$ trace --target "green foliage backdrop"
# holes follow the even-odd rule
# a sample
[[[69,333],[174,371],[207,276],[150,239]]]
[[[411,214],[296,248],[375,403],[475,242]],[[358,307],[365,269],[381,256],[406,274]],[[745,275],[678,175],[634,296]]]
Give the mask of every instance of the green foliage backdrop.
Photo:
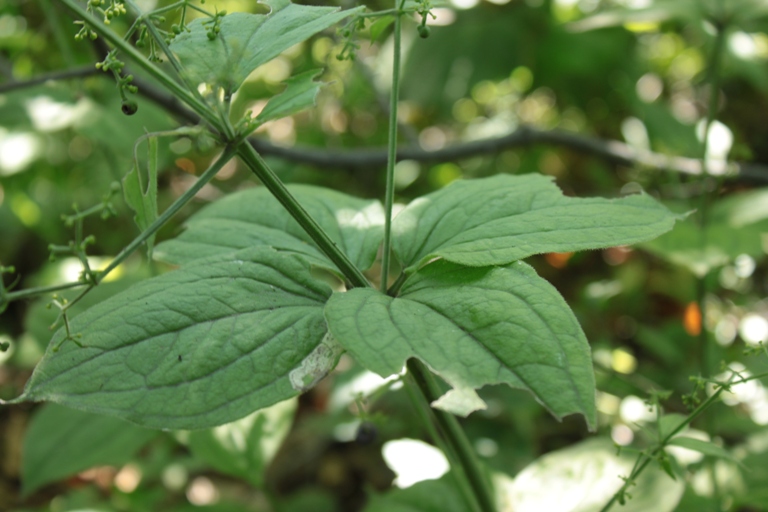
[[[0,508],[21,511],[434,511],[766,510],[768,431],[766,265],[768,246],[768,131],[768,3],[764,0],[475,0],[380,2],[205,1],[9,0],[0,5],[0,395]],[[388,454],[405,438],[438,446],[453,470],[401,490],[405,470]]]

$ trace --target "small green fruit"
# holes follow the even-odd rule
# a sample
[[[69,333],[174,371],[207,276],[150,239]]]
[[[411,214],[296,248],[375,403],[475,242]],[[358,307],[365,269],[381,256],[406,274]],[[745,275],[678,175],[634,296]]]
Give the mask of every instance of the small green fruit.
[[[123,100],[121,104],[121,109],[124,114],[130,116],[135,114],[138,110],[138,106],[136,102],[131,100]]]
[[[418,32],[420,37],[424,39],[428,38],[431,32],[431,28],[429,26],[423,25],[419,25],[418,28]]]

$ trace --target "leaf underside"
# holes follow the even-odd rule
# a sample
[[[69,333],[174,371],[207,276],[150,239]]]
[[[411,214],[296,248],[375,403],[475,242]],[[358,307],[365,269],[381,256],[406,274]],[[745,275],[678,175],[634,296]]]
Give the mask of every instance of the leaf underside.
[[[83,348],[68,340],[57,352],[52,349],[64,339],[64,331],[57,332],[19,400],[51,401],[88,411],[116,416],[152,428],[196,429],[222,424],[298,394],[302,389],[292,384],[291,372],[302,371],[304,361],[323,343],[327,331],[321,310],[331,290],[310,275],[309,265],[297,256],[262,247],[200,261],[137,285],[101,303],[71,321],[71,327]],[[323,372],[312,367],[319,379]]]
[[[399,372],[410,357],[418,357],[454,388],[462,390],[502,383],[528,390],[556,417],[574,413],[584,414],[591,429],[596,425],[594,380],[589,347],[579,324],[562,298],[550,284],[536,275],[532,268],[521,262],[504,267],[468,268],[439,260],[425,267],[409,280],[396,299],[372,289],[355,289],[345,293],[335,293],[328,302],[325,313],[331,333],[363,366],[383,376]]]
[[[311,265],[335,271],[334,265],[264,187],[234,193],[193,215],[180,237],[157,245],[154,257],[181,266],[179,270],[150,279],[97,305],[71,321],[71,330],[83,347],[66,340],[63,330],[58,331],[19,400],[49,400],[88,411],[113,415],[150,427],[196,429],[226,423],[309,389],[333,367],[345,348],[364,366],[384,377],[401,371],[409,357],[418,357],[453,388],[432,405],[463,415],[485,406],[474,391],[484,385],[501,383],[528,390],[557,418],[576,413],[584,415],[590,428],[595,428],[595,386],[588,343],[571,310],[556,290],[519,259],[537,253],[613,246],[647,240],[670,229],[678,217],[646,195],[635,195],[616,200],[567,198],[548,178],[539,175],[503,176],[458,182],[409,204],[396,218],[393,227],[393,250],[410,275],[395,298],[369,288],[336,293],[311,275]],[[358,268],[367,269],[373,264],[383,236],[384,215],[380,203],[310,186],[294,185],[288,189]]]
[[[299,253],[315,265],[334,270],[336,266],[316,246],[299,224],[287,213],[282,205],[264,188],[253,188],[233,194],[208,206],[189,219],[186,230],[178,237],[158,245],[154,255],[159,260],[178,265],[185,264],[200,258],[229,253],[252,246],[267,245],[277,249]],[[358,268],[367,269],[372,265],[383,236],[384,215],[382,206],[378,201],[360,199],[327,189],[304,185],[292,185],[287,188],[305,209]]]
[[[208,37],[208,28],[202,23],[207,20],[199,17],[187,25],[189,31],[183,31],[170,43],[170,48],[177,56],[189,78],[194,84],[205,83],[220,87],[229,95],[237,90],[253,70],[275,58],[282,52],[359,11],[365,7],[341,11],[336,7],[325,7],[298,5],[285,1],[262,2],[271,6],[272,11],[266,15],[243,13],[232,13],[221,18],[219,35],[211,41]]]
[[[493,177],[468,181],[461,180],[410,203],[393,221],[393,250],[407,272],[411,272],[432,259],[439,257],[449,261],[469,266],[503,265],[537,254],[548,252],[565,252],[632,244],[648,240],[670,230],[681,216],[674,214],[652,198],[643,194],[614,199],[565,197],[551,178],[540,175],[498,175]]]

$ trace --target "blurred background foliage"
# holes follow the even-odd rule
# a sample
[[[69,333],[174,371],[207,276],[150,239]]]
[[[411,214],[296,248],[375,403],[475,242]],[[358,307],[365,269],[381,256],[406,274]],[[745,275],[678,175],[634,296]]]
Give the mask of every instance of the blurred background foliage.
[[[694,390],[689,376],[717,377],[729,367],[745,376],[768,370],[767,354],[746,357],[743,349],[758,346],[768,335],[767,266],[768,228],[768,109],[768,1],[758,0],[452,0],[435,8],[430,38],[419,39],[415,23],[405,25],[400,144],[430,152],[509,134],[522,126],[588,136],[670,156],[752,162],[752,177],[697,176],[612,162],[568,144],[531,143],[450,162],[402,161],[396,167],[397,201],[402,204],[456,180],[505,173],[542,173],[553,176],[566,194],[613,197],[643,190],[680,212],[698,210],[671,233],[644,246],[571,254],[544,254],[529,261],[558,288],[575,311],[592,345],[598,385],[599,437],[593,440],[578,417],[558,423],[526,394],[498,386],[481,391],[489,407],[462,422],[483,461],[496,473],[515,510],[596,510],[578,505],[584,491],[607,499],[629,469],[606,445],[642,448],[649,444],[656,412],[645,403],[652,389],[674,392],[663,404],[665,412],[688,414],[681,396]],[[345,359],[331,376],[303,397],[207,432],[154,432],[49,404],[0,408],[0,510],[64,512],[78,510],[160,511],[450,510],[450,484],[438,479],[400,491],[402,474],[387,457],[387,442],[405,438],[430,440],[402,389],[383,383]],[[137,115],[124,117],[113,79],[92,69],[103,48],[73,39],[77,27],[55,0],[5,0],[0,9],[0,263],[17,271],[3,276],[6,287],[18,276],[20,289],[76,280],[82,267],[74,257],[49,261],[48,244],[66,245],[73,235],[60,216],[98,204],[130,169],[134,142],[143,134],[179,126],[173,112],[139,95]],[[261,108],[292,74],[323,66],[326,83],[316,109],[266,124],[256,135],[278,146],[336,151],[385,146],[392,45],[390,29],[361,32],[356,60],[337,60],[343,44],[333,32],[316,36],[253,72],[233,101],[233,116]],[[670,448],[678,478],[674,481],[656,469],[632,491],[631,510],[682,510],[768,510],[768,391],[759,380],[735,387],[686,434],[724,447],[729,458]],[[49,296],[11,303],[0,319],[0,340],[11,347],[0,355],[0,399],[17,396],[48,342],[56,315]],[[322,185],[364,197],[382,197],[385,177],[382,166],[311,166],[268,154],[268,161],[284,181]],[[162,210],[188,188],[218,153],[206,142],[178,136],[160,141],[159,206]],[[97,239],[89,249],[94,267],[104,266],[138,231],[120,193],[111,197],[118,216],[86,219],[84,231]],[[257,185],[246,169],[232,161],[159,236],[160,241],[176,234],[192,211],[230,192]],[[74,314],[143,278],[169,270],[137,253],[76,307]],[[597,482],[562,467],[584,455],[615,475]],[[13,84],[64,70],[74,70],[73,77],[16,88]],[[264,9],[246,0],[208,1],[229,12]],[[706,146],[703,141],[709,105],[716,106]],[[167,0],[141,0],[143,10],[167,5]],[[543,494],[531,496],[538,477],[546,482]],[[387,2],[368,2],[370,10],[392,8]],[[115,31],[126,31],[126,20],[114,20]],[[355,401],[350,390],[370,395]]]

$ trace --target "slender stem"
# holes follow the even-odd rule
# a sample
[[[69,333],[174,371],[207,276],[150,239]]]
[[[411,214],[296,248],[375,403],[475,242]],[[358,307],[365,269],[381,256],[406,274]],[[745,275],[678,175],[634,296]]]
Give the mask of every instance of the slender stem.
[[[64,283],[59,285],[55,285],[30,288],[8,293],[3,297],[3,300],[0,305],[4,305],[17,300],[33,297],[44,294],[56,292],[88,285],[89,283],[85,281],[72,281],[74,282]]]
[[[388,155],[386,177],[385,204],[385,224],[382,254],[382,267],[380,289],[385,294],[388,288],[391,247],[391,233],[392,213],[394,198],[394,172],[397,155],[398,107],[399,87],[400,83],[401,37],[402,13],[398,10],[395,15],[394,26],[394,37],[393,64],[389,114]],[[401,9],[403,0],[394,0],[396,8],[399,1]]]
[[[150,75],[157,80],[177,97],[184,102],[199,115],[214,127],[218,126],[216,114],[204,103],[159,68],[151,63],[136,49],[101,23],[101,21],[92,16],[79,5],[76,0],[60,0],[71,12],[82,19],[97,33],[144,69]]]
[[[189,92],[201,103],[205,106],[205,101],[195,85],[190,82],[181,64],[176,58],[165,41],[164,37],[159,32],[157,28],[154,24],[151,19],[144,17],[144,15],[133,0],[124,0],[138,15],[142,19],[150,34],[166,56],[177,74],[185,84]]]
[[[333,262],[351,284],[355,287],[363,287],[370,286],[369,282],[361,272],[336,245],[336,244],[290,193],[282,182],[274,173],[249,142],[243,141],[238,145],[237,152],[243,161],[315,242],[319,247]]]
[[[651,451],[649,455],[642,454],[638,457],[645,457],[642,463],[637,463],[623,485],[600,510],[600,512],[608,512],[616,502],[621,494],[633,483],[653,459],[653,457],[666,447],[671,439],[680,432],[714,403],[725,389],[722,385],[709,397],[703,402],[693,411],[675,428],[662,439],[657,447]]]
[[[494,496],[491,487],[484,474],[476,456],[474,450],[455,416],[446,412],[436,409],[431,409],[446,441],[450,446],[458,459],[459,466],[463,471],[483,512],[496,512]],[[408,372],[412,374],[421,392],[429,404],[443,395],[432,374],[424,364],[415,359],[410,359],[407,364]]]
[[[197,180],[191,187],[187,190],[169,207],[145,230],[120,252],[104,270],[99,272],[98,282],[102,281],[105,276],[115,268],[143,243],[156,232],[200,191],[221,169],[234,155],[236,151],[232,145],[226,147],[222,154]]]
[[[33,288],[7,293],[4,297],[3,304],[20,299],[82,286],[93,286],[102,282],[104,278],[118,266],[150,237],[154,234],[164,225],[208,183],[234,155],[236,151],[233,146],[228,146],[217,160],[199,177],[197,181],[168,207],[148,228],[141,233],[114,258],[106,268],[96,273],[95,283],[83,280],[57,285]]]
[[[405,387],[423,424],[427,429],[432,439],[448,458],[454,479],[469,508],[473,512],[483,512],[464,470],[457,453],[450,444],[446,442],[446,433],[438,430],[439,423],[435,415],[435,411],[431,408],[421,387],[427,384],[422,380],[418,380],[414,372],[409,371],[406,376]]]
[[[716,119],[719,104],[720,64],[725,46],[727,26],[715,26],[717,30],[708,68],[709,100],[707,115],[703,131],[702,154],[702,171],[700,178],[702,189],[698,207],[699,213],[700,237],[699,243],[703,251],[708,244],[707,228],[709,220],[709,210],[711,194],[707,189],[707,182],[709,178],[709,164],[707,156],[711,129]],[[706,275],[699,277],[697,284],[697,302],[701,317],[701,327],[699,333],[699,341],[701,353],[702,374],[706,377],[710,377],[714,365],[711,359],[711,348],[706,327],[707,322],[705,301],[706,297]]]

